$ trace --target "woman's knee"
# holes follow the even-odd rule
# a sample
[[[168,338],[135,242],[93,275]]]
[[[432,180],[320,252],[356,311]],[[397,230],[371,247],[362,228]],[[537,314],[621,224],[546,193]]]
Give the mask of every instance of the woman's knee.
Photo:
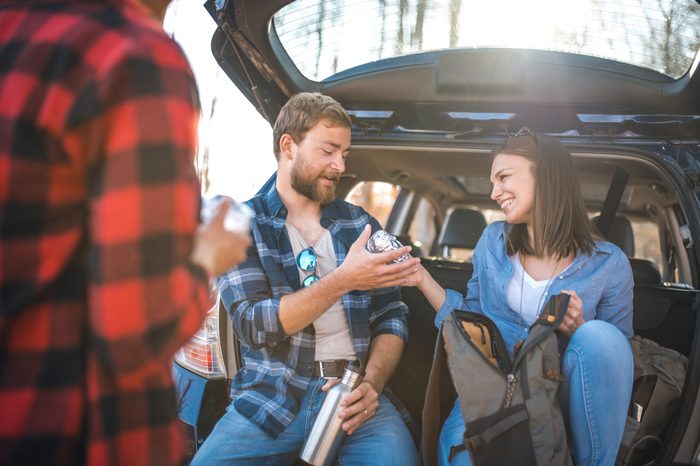
[[[618,328],[608,322],[597,320],[591,320],[580,326],[572,336],[565,351],[563,361],[565,368],[573,366],[585,361],[595,367],[601,367],[612,366],[613,370],[627,372],[633,370],[633,359],[630,345],[628,340]]]

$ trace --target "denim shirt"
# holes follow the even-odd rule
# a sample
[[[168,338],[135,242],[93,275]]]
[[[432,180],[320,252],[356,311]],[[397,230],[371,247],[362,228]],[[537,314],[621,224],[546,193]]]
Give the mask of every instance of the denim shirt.
[[[591,255],[578,252],[571,265],[552,279],[541,303],[545,304],[549,296],[558,294],[562,290],[574,290],[583,302],[583,320],[588,321],[594,319],[606,321],[614,325],[628,338],[632,336],[633,279],[628,257],[615,245],[605,241],[596,242]],[[474,270],[468,285],[466,298],[457,291],[446,289],[446,300],[436,314],[435,325],[439,328],[447,315],[454,309],[466,310],[483,314],[492,319],[499,329],[511,354],[517,341],[526,339],[529,328],[520,317],[519,312],[510,308],[507,303],[507,287],[514,271],[506,251],[506,222],[499,221],[488,225],[477,244],[473,257]]]

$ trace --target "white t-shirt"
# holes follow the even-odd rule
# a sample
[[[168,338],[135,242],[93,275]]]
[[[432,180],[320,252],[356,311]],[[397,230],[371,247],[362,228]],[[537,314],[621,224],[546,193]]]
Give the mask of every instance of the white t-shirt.
[[[513,266],[514,272],[507,286],[507,302],[510,308],[522,317],[522,321],[528,326],[532,325],[539,314],[541,308],[547,300],[547,289],[550,280],[535,280],[525,271],[520,261],[519,254],[514,254],[508,257]]]
[[[325,312],[313,322],[316,334],[315,349],[315,361],[340,359],[351,360],[357,359],[353,345],[349,327],[341,300],[338,300]],[[336,258],[331,235],[326,229],[313,247],[317,257],[317,268],[315,272],[319,278],[324,277],[336,268]],[[295,258],[308,246],[302,236],[292,224],[286,222],[286,227]],[[299,273],[300,283],[315,271],[303,271],[297,267]]]

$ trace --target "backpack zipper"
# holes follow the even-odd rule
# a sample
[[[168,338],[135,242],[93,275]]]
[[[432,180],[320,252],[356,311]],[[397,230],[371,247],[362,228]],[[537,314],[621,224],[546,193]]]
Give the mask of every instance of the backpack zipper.
[[[517,379],[512,373],[508,373],[506,377],[507,384],[506,391],[506,395],[503,407],[507,408],[511,406],[512,400],[514,393],[515,386],[517,383]]]

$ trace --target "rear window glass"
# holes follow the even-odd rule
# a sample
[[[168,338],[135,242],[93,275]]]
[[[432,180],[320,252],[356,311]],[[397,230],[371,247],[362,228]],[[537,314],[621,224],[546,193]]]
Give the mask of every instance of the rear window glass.
[[[385,226],[397,197],[400,191],[400,187],[389,183],[381,182],[359,182],[350,192],[346,197],[347,201],[363,208],[371,215],[378,220],[383,227]]]
[[[570,1],[550,0],[519,1],[515,0],[484,0],[477,2],[458,0],[298,0],[282,8],[273,18],[273,26],[284,48],[299,70],[309,79],[320,81],[342,71],[373,61],[421,52],[457,48],[518,48],[560,51],[612,59],[655,70],[674,78],[682,76],[692,63],[700,43],[700,6],[692,0],[574,0]]]
[[[427,199],[421,198],[415,212],[410,224],[408,234],[415,247],[419,248],[420,255],[424,256],[430,254],[437,235],[437,215],[434,208]]]
[[[635,257],[645,259],[654,262],[661,268],[662,261],[661,246],[659,234],[659,228],[655,223],[648,221],[631,221],[632,225],[635,245]]]

